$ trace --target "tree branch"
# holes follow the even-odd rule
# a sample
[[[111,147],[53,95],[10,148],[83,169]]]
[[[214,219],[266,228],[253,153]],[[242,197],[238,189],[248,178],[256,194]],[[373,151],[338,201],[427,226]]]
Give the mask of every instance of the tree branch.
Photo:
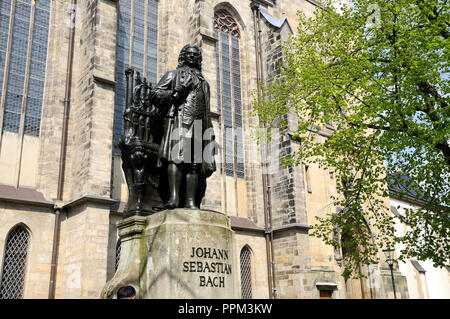
[[[415,2],[417,3],[417,5],[420,10],[427,18],[430,22],[433,22],[437,20],[440,15],[440,13],[436,5],[432,8],[429,7],[429,4],[426,4],[423,0],[419,0]],[[444,25],[444,23],[440,23],[437,25],[441,28],[440,33],[440,34],[444,39],[448,39],[450,32],[447,30],[450,25],[447,21]],[[430,12],[430,8],[433,13],[432,15]]]
[[[439,104],[441,108],[444,108],[448,106],[447,102],[439,93],[436,88],[431,85],[428,81],[424,81],[417,83],[419,89],[424,95],[433,97]],[[436,119],[437,122],[440,119]]]

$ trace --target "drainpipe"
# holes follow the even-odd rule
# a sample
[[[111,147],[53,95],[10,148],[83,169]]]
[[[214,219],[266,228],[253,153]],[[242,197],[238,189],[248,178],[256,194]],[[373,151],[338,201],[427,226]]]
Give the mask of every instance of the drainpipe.
[[[55,297],[55,285],[56,273],[57,259],[58,247],[59,249],[60,221],[61,209],[56,207],[55,212],[55,221],[54,226],[53,243],[52,252],[51,269],[49,287],[49,293],[48,298],[50,299],[54,299]]]
[[[64,102],[64,114],[62,128],[59,168],[57,190],[57,201],[62,201],[63,197],[63,191],[65,172],[65,166],[67,143],[68,125],[70,106],[71,90],[74,46],[76,9],[77,0],[72,0],[70,6],[70,28],[67,67]],[[55,207],[55,218],[53,242],[50,279],[49,286],[49,299],[55,299],[56,277],[57,261],[59,246],[59,242],[61,223],[61,216],[62,208],[58,206],[59,207]]]
[[[277,292],[276,283],[275,267],[274,254],[274,250],[273,243],[274,237],[272,217],[271,192],[271,187],[268,173],[266,170],[266,174],[263,175],[266,180],[267,200],[268,222],[268,229],[270,233],[269,239],[271,251],[271,259],[270,259],[272,274],[272,284],[273,298],[276,299],[276,290]],[[264,84],[264,72],[262,54],[262,47],[261,43],[262,43],[261,37],[262,31],[260,25],[261,18],[261,14],[259,9],[257,13],[258,15],[257,23],[258,27],[258,48],[259,56],[260,64],[259,62],[260,69],[261,83]],[[268,154],[267,150],[267,146],[265,143],[265,152],[267,156]]]
[[[270,193],[270,187],[267,173],[263,173],[262,179],[263,185],[264,216],[265,226],[266,254],[267,258],[268,285],[269,291],[269,298],[272,299],[276,298],[275,291],[276,291],[275,284],[273,253],[273,240],[272,221]],[[259,4],[254,1],[252,1],[250,5],[253,12],[254,26],[254,35],[256,55],[256,66],[258,87],[257,90],[257,98],[259,103],[261,97],[261,89],[258,85],[263,82],[263,69],[261,49],[261,32],[259,20]],[[261,153],[263,157],[267,155],[267,149],[265,143]]]

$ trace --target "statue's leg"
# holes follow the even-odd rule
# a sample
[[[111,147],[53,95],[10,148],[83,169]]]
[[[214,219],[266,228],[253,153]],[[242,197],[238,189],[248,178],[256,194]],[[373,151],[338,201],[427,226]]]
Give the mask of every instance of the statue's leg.
[[[168,181],[169,187],[170,197],[168,201],[165,206],[169,209],[176,208],[178,207],[179,197],[179,190],[181,182],[183,176],[182,171],[180,167],[173,163],[169,163],[168,168]]]
[[[187,208],[194,208],[198,209],[199,208],[196,204],[195,202],[196,194],[198,186],[198,182],[199,178],[198,173],[198,164],[189,165],[192,166],[188,171],[187,169],[186,180],[185,200],[184,207]]]

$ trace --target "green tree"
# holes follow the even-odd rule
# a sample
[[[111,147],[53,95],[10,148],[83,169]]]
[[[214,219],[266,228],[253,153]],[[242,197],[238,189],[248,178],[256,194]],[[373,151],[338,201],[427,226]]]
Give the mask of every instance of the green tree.
[[[344,208],[341,213],[318,218],[312,234],[324,240],[326,244],[342,248],[345,252],[345,277],[361,275],[358,265],[378,262],[376,254],[381,248],[400,243],[405,245],[398,259],[415,257],[420,260],[431,259],[435,266],[449,265],[450,206],[449,185],[450,174],[449,39],[449,1],[437,0],[364,1],[356,0],[348,7],[335,8],[329,1],[323,1],[323,7],[316,10],[313,17],[307,18],[300,12],[297,32],[284,44],[284,54],[279,77],[261,88],[261,98],[253,101],[254,112],[266,126],[280,128],[284,134],[290,133],[302,140],[300,150],[284,160],[285,165],[298,165],[303,162],[312,162],[335,172],[339,193],[331,199],[334,205]],[[407,212],[401,219],[410,229],[404,236],[395,236],[391,214],[383,199],[389,196],[386,172],[390,172],[392,183],[397,183],[402,175],[410,176],[401,182],[425,204],[420,210]],[[314,139],[314,132],[330,123],[334,126],[331,136],[323,144]],[[287,114],[293,114],[294,120],[287,121]]]

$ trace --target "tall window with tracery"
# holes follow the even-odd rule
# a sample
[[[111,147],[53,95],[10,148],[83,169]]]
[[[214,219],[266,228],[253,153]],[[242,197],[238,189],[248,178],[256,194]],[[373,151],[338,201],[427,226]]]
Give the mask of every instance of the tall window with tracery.
[[[242,299],[252,299],[252,275],[251,266],[252,268],[251,261],[251,250],[246,246],[241,250],[240,257],[240,262],[241,284],[241,295]]]
[[[115,266],[115,273],[117,270],[120,262],[121,252],[121,241],[120,238],[117,242],[116,247]]]
[[[38,1],[26,0],[15,1],[3,0],[0,3],[0,111],[0,122],[1,130],[33,136],[39,136],[40,132],[41,113],[42,109],[47,55],[48,40],[51,0],[42,0]]]
[[[242,115],[241,82],[240,45],[241,32],[238,23],[230,13],[224,9],[216,10],[214,22],[215,35],[218,40],[216,44],[216,61],[218,109],[218,113],[222,115],[223,147],[225,158],[225,174],[228,176],[235,176],[239,178],[244,178],[244,154],[242,130]]]
[[[119,22],[116,67],[116,92],[115,103],[114,126],[114,153],[119,155],[120,151],[117,145],[123,129],[123,113],[125,105],[126,80],[124,71],[129,67],[132,67],[150,82],[155,84],[157,80],[157,49],[158,27],[158,0],[135,0],[133,1],[120,1],[119,6]]]
[[[0,290],[0,299],[23,299],[25,278],[29,246],[30,236],[27,230],[22,226],[15,226],[10,233],[6,241],[2,271]]]

